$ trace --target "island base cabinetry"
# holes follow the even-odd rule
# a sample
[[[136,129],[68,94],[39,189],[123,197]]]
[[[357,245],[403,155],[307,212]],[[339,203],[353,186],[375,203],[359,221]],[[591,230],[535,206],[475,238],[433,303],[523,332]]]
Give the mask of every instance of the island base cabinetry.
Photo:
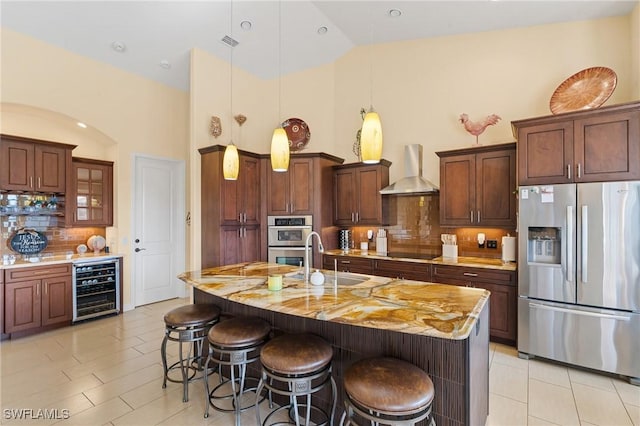
[[[347,368],[356,361],[367,357],[390,356],[405,360],[423,369],[432,379],[435,389],[433,408],[435,421],[438,426],[459,425],[484,425],[488,414],[488,376],[489,372],[488,323],[488,304],[483,308],[469,337],[462,340],[454,340],[351,325],[296,316],[244,305],[194,289],[194,303],[211,303],[220,307],[226,314],[257,316],[269,322],[276,333],[283,332],[302,332],[315,333],[329,342],[333,347],[332,373],[338,387],[338,405],[335,418],[339,419],[343,411],[342,397],[343,393],[343,375]],[[329,407],[330,394],[328,389],[313,395],[322,406]],[[249,375],[256,377],[259,373],[255,368]],[[427,425],[424,421],[418,425]]]

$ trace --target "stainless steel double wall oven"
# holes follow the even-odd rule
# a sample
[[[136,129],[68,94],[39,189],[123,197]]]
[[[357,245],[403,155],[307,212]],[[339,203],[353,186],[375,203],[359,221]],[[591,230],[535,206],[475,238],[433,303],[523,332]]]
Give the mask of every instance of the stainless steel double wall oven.
[[[306,238],[312,231],[312,216],[308,215],[300,216],[268,216],[268,261],[272,263],[286,264],[290,265],[299,266],[304,264],[305,244]]]

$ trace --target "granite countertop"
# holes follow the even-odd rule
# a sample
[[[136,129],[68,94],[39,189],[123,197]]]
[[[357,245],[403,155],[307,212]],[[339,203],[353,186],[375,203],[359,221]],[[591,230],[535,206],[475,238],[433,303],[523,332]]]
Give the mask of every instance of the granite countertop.
[[[501,259],[474,257],[465,257],[459,256],[457,260],[444,258],[441,256],[431,258],[427,255],[422,255],[418,254],[419,257],[407,257],[411,254],[395,255],[387,256],[378,254],[374,251],[363,251],[356,249],[352,249],[347,251],[338,249],[336,250],[327,250],[324,254],[338,256],[349,256],[383,260],[391,260],[407,262],[450,265],[457,266],[481,268],[494,269],[506,271],[517,271],[517,263],[513,262],[504,263]]]
[[[455,340],[467,339],[478,317],[491,293],[483,289],[353,274],[363,278],[363,282],[353,285],[333,285],[333,271],[324,271],[326,279],[323,286],[306,285],[303,280],[288,276],[300,271],[299,267],[260,262],[224,266],[183,273],[178,278],[204,292],[236,302],[280,313],[315,319]],[[274,274],[283,274],[283,290],[270,292],[267,287],[267,276]]]
[[[44,254],[38,262],[32,262],[28,260],[23,260],[22,255],[16,255],[16,260],[14,264],[6,265],[2,265],[2,260],[0,257],[0,270],[5,269],[41,266],[56,264],[87,262],[123,257],[123,254],[111,253],[103,253],[105,252],[97,253],[89,252],[82,255],[75,253],[69,258],[63,253]]]

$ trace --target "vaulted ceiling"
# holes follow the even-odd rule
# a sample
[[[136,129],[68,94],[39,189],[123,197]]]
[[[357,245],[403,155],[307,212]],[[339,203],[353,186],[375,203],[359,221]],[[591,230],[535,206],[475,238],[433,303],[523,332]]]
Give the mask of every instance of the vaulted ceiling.
[[[232,58],[233,64],[261,78],[266,79],[332,62],[356,46],[546,24],[627,15],[638,5],[638,0],[608,0],[600,1],[578,0],[499,0],[444,1],[428,0],[398,1],[368,0],[346,1],[246,1],[242,0],[174,1],[4,1],[0,2],[2,26],[77,53],[183,90],[189,90],[189,50],[195,46],[227,61]],[[227,35],[239,43],[233,49],[221,40]]]

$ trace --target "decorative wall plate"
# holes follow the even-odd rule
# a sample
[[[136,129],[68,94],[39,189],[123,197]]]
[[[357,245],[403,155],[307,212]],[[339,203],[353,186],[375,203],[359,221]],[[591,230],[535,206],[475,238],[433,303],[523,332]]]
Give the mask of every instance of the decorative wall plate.
[[[296,151],[301,150],[308,144],[310,137],[310,130],[307,124],[302,120],[298,118],[290,118],[281,123],[287,135],[289,141],[290,151]]]
[[[554,114],[597,108],[603,104],[611,95],[615,89],[617,84],[617,75],[612,69],[604,67],[593,67],[582,70],[568,78],[558,86],[552,95],[550,101],[550,110]]]

